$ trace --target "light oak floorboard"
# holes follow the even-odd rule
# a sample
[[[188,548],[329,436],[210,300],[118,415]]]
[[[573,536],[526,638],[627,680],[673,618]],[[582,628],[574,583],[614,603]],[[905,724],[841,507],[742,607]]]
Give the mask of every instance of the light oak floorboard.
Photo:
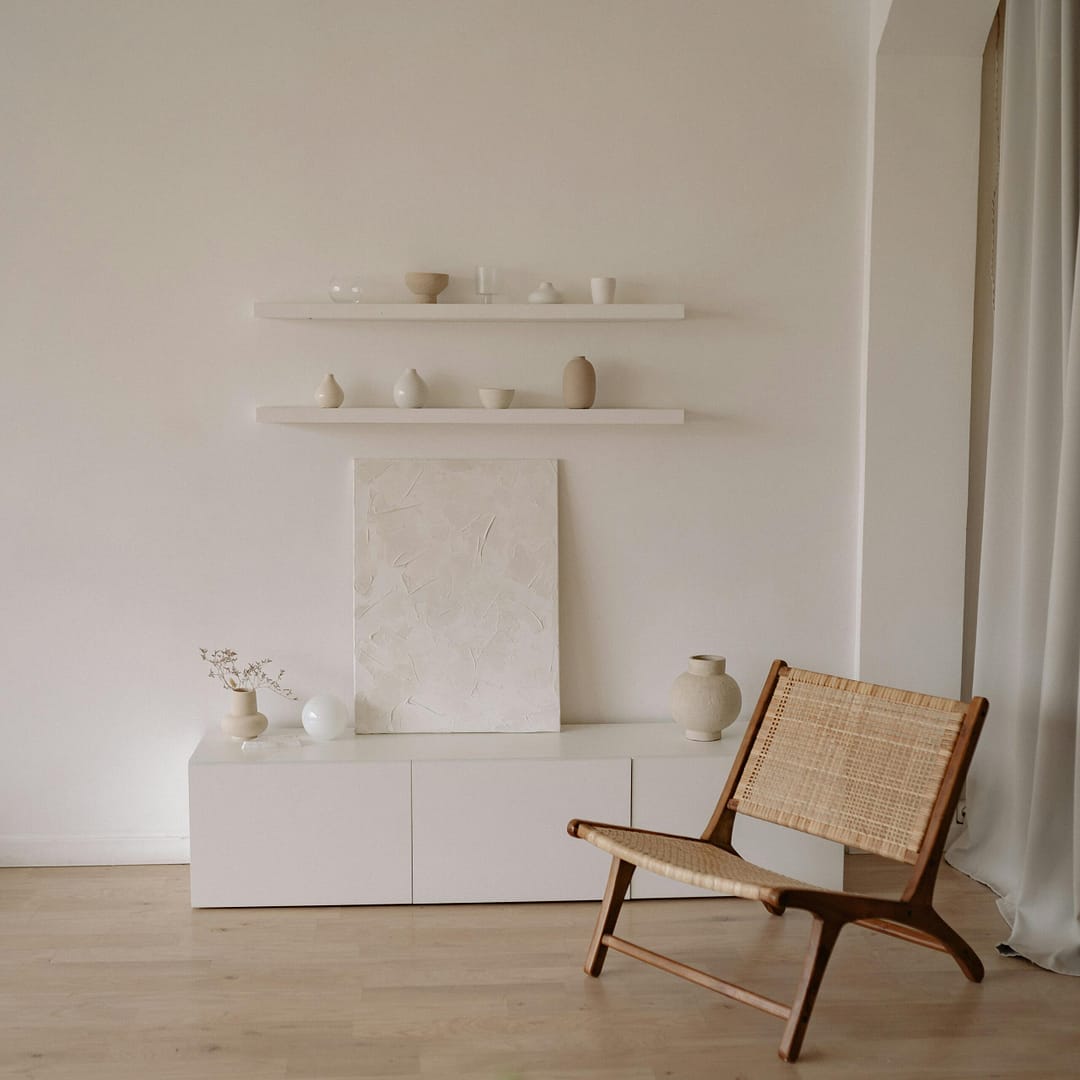
[[[1053,1078],[1079,1075],[1080,982],[995,954],[1004,930],[991,892],[944,866],[938,891],[938,910],[970,941],[988,968],[984,984],[969,984],[949,957],[853,927],[843,931],[819,997],[801,1059],[794,1067],[775,1058],[782,1022],[612,952],[598,981],[580,971],[599,905],[588,903],[359,908],[190,910],[186,866],[0,870],[0,1076],[45,1080],[275,1080],[357,1078],[378,1080],[651,1080],[689,1078],[864,1080],[868,1077]],[[773,919],[756,903],[734,899],[627,901],[617,933],[782,1001],[791,1000],[810,923],[800,912]],[[906,869],[867,854],[848,858],[848,886],[896,896]]]

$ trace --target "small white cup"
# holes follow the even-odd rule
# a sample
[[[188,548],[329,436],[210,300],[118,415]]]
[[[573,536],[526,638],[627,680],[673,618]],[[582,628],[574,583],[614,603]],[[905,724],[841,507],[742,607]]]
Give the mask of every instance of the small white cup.
[[[592,304],[614,304],[616,281],[615,277],[592,277],[591,283]]]
[[[516,391],[511,388],[479,388],[478,392],[481,403],[486,409],[505,409],[509,407]]]

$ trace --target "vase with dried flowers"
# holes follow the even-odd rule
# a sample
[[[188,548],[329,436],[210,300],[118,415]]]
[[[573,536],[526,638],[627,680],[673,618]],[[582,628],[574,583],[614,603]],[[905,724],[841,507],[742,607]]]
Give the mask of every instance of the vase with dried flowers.
[[[230,692],[229,710],[222,718],[222,731],[235,739],[252,740],[267,729],[268,718],[257,709],[257,689],[266,688],[290,700],[297,700],[292,690],[282,685],[283,669],[275,677],[264,668],[273,662],[268,658],[250,662],[241,668],[236,651],[229,649],[208,650],[200,649],[201,656],[211,667],[208,677],[221,682]]]

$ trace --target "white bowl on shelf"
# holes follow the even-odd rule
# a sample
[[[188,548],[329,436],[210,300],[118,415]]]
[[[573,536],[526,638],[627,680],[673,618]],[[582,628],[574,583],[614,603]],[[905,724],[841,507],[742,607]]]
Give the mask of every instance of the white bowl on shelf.
[[[484,408],[491,409],[505,409],[509,407],[516,391],[511,388],[479,388],[478,392],[480,401]]]

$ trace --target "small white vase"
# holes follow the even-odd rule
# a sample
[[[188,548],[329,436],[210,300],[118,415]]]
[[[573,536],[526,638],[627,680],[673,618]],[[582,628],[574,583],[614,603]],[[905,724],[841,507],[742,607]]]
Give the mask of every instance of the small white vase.
[[[722,731],[736,720],[741,708],[741,692],[735,680],[726,673],[726,659],[720,656],[699,655],[689,658],[688,670],[676,679],[671,692],[670,705],[672,717],[683,729],[685,737],[692,741],[714,741],[720,738]]]
[[[314,396],[319,408],[337,408],[341,406],[344,400],[344,392],[332,373],[328,373],[321,382]]]
[[[427,397],[427,385],[414,368],[409,368],[401,375],[394,385],[393,394],[395,405],[400,408],[412,409],[424,407]]]
[[[221,723],[222,729],[225,734],[239,740],[254,739],[268,728],[268,718],[257,710],[257,695],[255,690],[237,690],[229,689],[229,710],[223,717]]]
[[[550,304],[563,302],[562,294],[555,288],[552,282],[546,281],[540,283],[536,290],[530,293],[528,297],[528,302],[540,304],[545,303]]]

